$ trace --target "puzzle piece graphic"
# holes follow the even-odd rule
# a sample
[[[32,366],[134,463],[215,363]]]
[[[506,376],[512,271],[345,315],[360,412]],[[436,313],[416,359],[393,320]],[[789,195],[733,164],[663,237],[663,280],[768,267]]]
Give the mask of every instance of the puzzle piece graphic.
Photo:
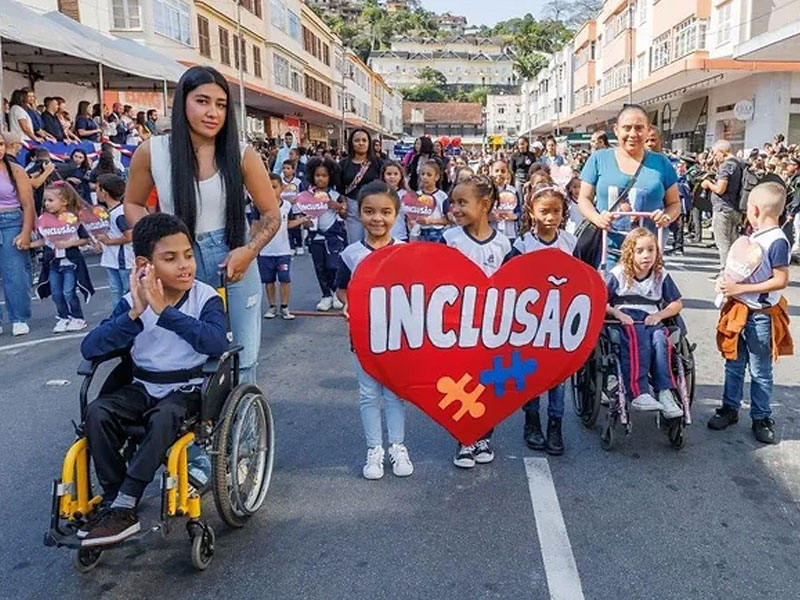
[[[445,395],[439,403],[439,408],[444,409],[454,402],[460,402],[460,408],[452,416],[453,421],[458,421],[467,413],[473,418],[481,418],[485,413],[486,408],[484,404],[478,401],[480,397],[485,390],[485,386],[477,383],[471,392],[467,392],[465,388],[468,383],[474,379],[469,374],[465,374],[456,382],[451,378],[446,376],[439,379],[437,383],[437,390]]]
[[[480,376],[480,382],[486,386],[494,384],[496,397],[502,397],[505,393],[505,385],[508,380],[514,380],[517,392],[525,390],[525,378],[536,371],[538,367],[537,362],[533,359],[522,360],[520,351],[513,351],[511,361],[511,366],[508,368],[503,367],[502,356],[497,356],[493,357],[492,369],[483,371]]]

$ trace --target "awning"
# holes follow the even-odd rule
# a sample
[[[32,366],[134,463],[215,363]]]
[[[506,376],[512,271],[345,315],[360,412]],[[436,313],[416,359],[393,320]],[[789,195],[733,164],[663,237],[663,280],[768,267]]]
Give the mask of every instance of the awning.
[[[752,37],[744,42],[735,46],[733,52],[733,59],[747,61],[795,61],[800,60],[800,20],[790,22],[784,26]]]
[[[707,96],[686,101],[682,103],[676,122],[672,129],[672,135],[687,133],[691,133],[695,131],[699,122],[700,117],[707,103]]]
[[[176,82],[185,68],[168,57],[152,51],[132,41],[101,33],[78,23],[59,13],[42,15],[13,0],[0,0],[0,37],[2,41],[2,54],[0,64],[6,69],[44,80],[96,86],[99,79],[99,63],[103,65],[103,77],[107,88],[160,90],[164,81]]]

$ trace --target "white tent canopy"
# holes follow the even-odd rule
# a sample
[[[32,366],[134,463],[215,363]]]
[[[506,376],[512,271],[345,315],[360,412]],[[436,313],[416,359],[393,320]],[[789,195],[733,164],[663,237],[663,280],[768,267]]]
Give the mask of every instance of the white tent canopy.
[[[13,0],[0,0],[0,83],[3,68],[37,79],[97,86],[102,77],[104,88],[144,90],[161,90],[166,82],[176,82],[186,68],[173,60],[132,41],[101,33],[78,23],[59,13],[40,14]]]

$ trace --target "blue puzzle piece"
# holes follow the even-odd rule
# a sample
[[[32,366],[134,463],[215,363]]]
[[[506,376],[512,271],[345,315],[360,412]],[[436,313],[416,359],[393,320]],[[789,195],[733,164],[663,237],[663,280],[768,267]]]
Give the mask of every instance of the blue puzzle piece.
[[[534,373],[538,367],[537,362],[533,359],[522,360],[520,351],[513,351],[511,359],[511,366],[506,369],[503,365],[501,356],[495,356],[492,360],[492,369],[481,372],[480,377],[480,383],[486,386],[495,385],[495,396],[502,397],[505,393],[505,385],[508,380],[513,380],[517,391],[523,391],[525,388],[525,380],[527,376]]]

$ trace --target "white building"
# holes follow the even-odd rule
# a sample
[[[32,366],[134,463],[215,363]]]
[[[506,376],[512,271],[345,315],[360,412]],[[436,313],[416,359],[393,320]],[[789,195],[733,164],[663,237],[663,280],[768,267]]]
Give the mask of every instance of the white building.
[[[511,88],[517,83],[513,68],[513,59],[508,50],[499,40],[481,37],[456,36],[452,38],[423,38],[401,37],[394,39],[389,50],[375,52],[370,55],[369,66],[383,77],[387,84],[396,88],[409,87],[421,83],[418,74],[423,67],[429,67],[440,72],[446,77],[448,85],[459,85],[467,87],[484,86]]]
[[[561,50],[550,56],[547,67],[541,70],[535,79],[523,83],[521,89],[523,120],[522,132],[527,135],[536,134],[548,134],[561,128],[564,120],[572,111],[573,101],[573,67],[574,59],[572,43],[567,43]]]
[[[521,95],[509,94],[493,94],[487,95],[486,112],[486,128],[488,136],[501,136],[505,139],[515,138],[520,133],[523,123],[523,99]]]

